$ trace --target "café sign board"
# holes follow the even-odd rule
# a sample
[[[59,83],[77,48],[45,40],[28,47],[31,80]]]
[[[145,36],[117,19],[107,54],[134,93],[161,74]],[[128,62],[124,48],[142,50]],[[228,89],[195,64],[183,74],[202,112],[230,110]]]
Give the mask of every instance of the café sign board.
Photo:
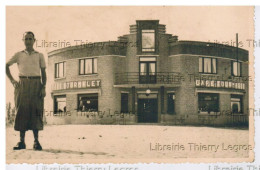
[[[228,81],[211,80],[196,80],[196,87],[201,87],[218,88],[235,89],[245,90],[245,83],[236,82]]]
[[[52,88],[54,90],[60,90],[75,89],[79,89],[96,88],[101,87],[101,80],[83,80],[79,81],[72,81],[59,83],[55,83]]]

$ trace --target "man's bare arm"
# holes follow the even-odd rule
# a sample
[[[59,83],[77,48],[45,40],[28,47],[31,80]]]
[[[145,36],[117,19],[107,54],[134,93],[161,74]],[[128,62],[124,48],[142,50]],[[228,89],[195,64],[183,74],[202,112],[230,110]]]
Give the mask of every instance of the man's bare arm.
[[[44,87],[46,86],[47,78],[46,73],[46,69],[45,68],[41,68],[41,69],[42,83]]]
[[[15,80],[11,74],[9,67],[11,65],[7,64],[6,65],[6,74],[9,79],[14,86],[17,87],[18,86],[18,82]]]
[[[40,96],[44,98],[46,95],[45,87],[46,85],[47,78],[46,73],[46,69],[45,68],[41,68],[41,74],[43,87],[41,91]]]

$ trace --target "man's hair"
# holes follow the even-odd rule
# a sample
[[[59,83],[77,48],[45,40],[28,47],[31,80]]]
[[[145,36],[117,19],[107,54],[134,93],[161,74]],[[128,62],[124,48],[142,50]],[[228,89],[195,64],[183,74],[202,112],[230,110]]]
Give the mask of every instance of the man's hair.
[[[34,40],[35,38],[35,36],[33,32],[29,31],[25,32],[23,35],[23,40],[27,34],[29,34],[33,35]]]

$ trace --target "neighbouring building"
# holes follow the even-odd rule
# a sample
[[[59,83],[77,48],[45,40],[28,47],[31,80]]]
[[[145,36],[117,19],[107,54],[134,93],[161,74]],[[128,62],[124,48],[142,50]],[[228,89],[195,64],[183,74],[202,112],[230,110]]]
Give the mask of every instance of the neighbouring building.
[[[248,89],[249,85],[248,60],[248,51],[240,48],[215,43],[191,41],[180,41],[177,36],[166,33],[166,26],[159,23],[159,20],[137,20],[135,25],[130,25],[130,33],[119,37],[117,41],[99,42],[59,49],[48,53],[48,80],[52,84],[53,116],[45,117],[48,124],[138,124],[142,123],[169,124],[214,125],[218,126],[233,125],[248,125]]]

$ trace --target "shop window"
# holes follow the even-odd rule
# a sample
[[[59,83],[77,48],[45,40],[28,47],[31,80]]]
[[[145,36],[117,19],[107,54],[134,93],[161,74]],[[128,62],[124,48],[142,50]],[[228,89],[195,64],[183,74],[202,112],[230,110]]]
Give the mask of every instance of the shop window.
[[[54,114],[58,114],[61,113],[66,112],[66,96],[64,95],[60,95],[62,96],[54,96]]]
[[[142,30],[142,51],[145,52],[154,52],[155,50],[155,30]]]
[[[198,97],[199,107],[198,109],[199,113],[203,113],[212,114],[210,113],[217,114],[215,113],[219,112],[219,94],[213,93],[198,93]]]
[[[98,111],[98,94],[96,93],[92,94],[79,94],[78,97],[78,111],[89,112],[94,112]]]
[[[241,62],[233,61],[231,61],[231,70],[232,76],[241,76]]]
[[[81,75],[96,74],[97,72],[97,58],[89,58],[85,59],[80,59],[79,62],[79,74]]]
[[[128,93],[121,93],[121,113],[128,113]]]
[[[241,95],[233,95],[232,93],[231,98],[231,109],[232,113],[242,113],[243,107],[242,100],[243,102],[243,96]]]
[[[167,113],[170,114],[175,114],[175,93],[168,93],[167,106]]]
[[[66,62],[61,62],[59,63],[55,63],[55,78],[61,78],[65,77],[66,71]]]
[[[199,72],[202,73],[216,74],[217,72],[217,59],[213,58],[203,57],[199,57]]]

